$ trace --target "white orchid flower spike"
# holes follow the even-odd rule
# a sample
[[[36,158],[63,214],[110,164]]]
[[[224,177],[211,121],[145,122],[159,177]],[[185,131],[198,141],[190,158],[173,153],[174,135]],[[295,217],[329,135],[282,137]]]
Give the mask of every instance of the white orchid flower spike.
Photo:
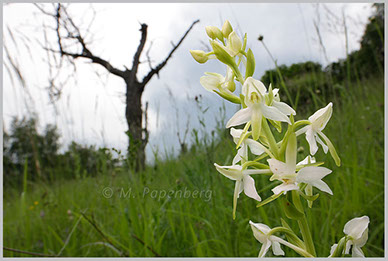
[[[254,140],[249,138],[246,138],[242,141],[241,146],[233,160],[232,164],[234,165],[241,161],[241,159],[245,159],[245,161],[248,157],[248,146],[250,150],[254,155],[261,155],[265,150],[265,148],[258,142]],[[231,127],[230,134],[232,135],[233,139],[236,144],[238,143],[243,133],[243,130],[232,128]]]
[[[245,81],[242,88],[242,93],[245,98],[245,103],[247,107],[240,110],[229,120],[226,126],[227,128],[245,123],[251,120],[252,128],[252,133],[253,139],[258,140],[261,130],[262,117],[276,121],[287,122],[288,124],[292,124],[287,116],[296,112],[290,107],[284,103],[280,102],[274,102],[271,107],[267,105],[265,99],[265,95],[268,95],[267,90],[263,83],[249,76]]]
[[[332,195],[333,194],[331,190],[327,184],[321,179],[332,172],[331,170],[324,167],[320,167],[310,166],[302,167],[297,173],[296,162],[297,148],[296,134],[291,134],[289,138],[286,150],[286,161],[285,163],[276,159],[268,159],[269,166],[273,174],[269,180],[278,180],[283,182],[279,185],[272,189],[274,194],[285,193],[291,190],[298,190],[299,188],[298,183],[304,183],[310,185],[319,189]],[[303,161],[299,165],[301,166]]]
[[[313,257],[303,249],[288,242],[276,236],[270,234],[271,228],[264,224],[260,223],[255,223],[249,220],[249,223],[253,232],[254,237],[262,244],[258,257],[264,257],[267,253],[270,247],[272,247],[272,251],[274,255],[285,255],[284,251],[281,248],[280,243],[286,246],[307,257]]]
[[[362,216],[364,217],[355,218],[347,222],[344,227],[344,232],[349,238],[346,244],[345,250],[345,254],[349,254],[350,247],[352,246],[352,256],[355,257],[364,257],[363,251],[361,249],[366,243],[368,239],[368,226],[370,221],[368,216]]]
[[[263,174],[270,173],[270,170],[266,169],[243,169],[241,165],[224,166],[220,166],[214,162],[214,164],[218,172],[219,172],[229,179],[236,181],[235,186],[233,202],[233,219],[235,219],[235,215],[237,204],[237,200],[239,196],[242,191],[249,197],[254,199],[258,201],[262,201],[256,190],[254,180],[250,175],[257,174]]]

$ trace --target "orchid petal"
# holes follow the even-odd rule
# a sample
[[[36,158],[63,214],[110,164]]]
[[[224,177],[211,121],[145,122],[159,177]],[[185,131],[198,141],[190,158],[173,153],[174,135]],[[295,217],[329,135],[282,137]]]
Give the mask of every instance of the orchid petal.
[[[270,169],[275,175],[280,177],[295,173],[295,169],[290,168],[290,166],[285,163],[275,159],[269,159],[266,161],[268,161],[270,168]]]
[[[230,133],[233,138],[235,143],[237,143],[243,132],[243,130],[239,129],[231,128],[230,131]]]
[[[272,244],[272,250],[274,254],[275,255],[279,256],[280,255],[284,256],[285,254],[283,250],[281,249],[280,244],[279,242],[275,241],[273,241]]]
[[[353,242],[350,240],[351,241],[347,241],[345,247],[345,254],[349,254],[351,246],[352,246]]]
[[[308,130],[309,126],[309,125],[303,127],[302,128],[295,132],[296,136],[298,136],[304,133]]]
[[[330,119],[332,114],[332,105],[334,105],[330,102],[326,107],[322,108],[317,111],[311,116],[308,119],[312,124],[313,125],[315,130],[323,130]]]
[[[262,97],[267,91],[267,90],[265,86],[262,82],[251,77],[248,77],[245,81],[242,88],[242,94],[249,99],[250,96],[252,92],[254,92],[259,93]]]
[[[264,224],[260,223],[255,223],[251,221],[249,221],[249,223],[253,232],[254,237],[261,243],[263,244],[267,239],[267,234],[270,232],[271,228]]]
[[[239,198],[239,194],[241,193],[243,188],[242,185],[242,181],[238,180],[237,180],[235,184],[235,187],[233,201],[233,219],[235,219],[235,215],[237,206],[237,199]]]
[[[272,106],[276,108],[281,112],[286,115],[291,115],[289,114],[295,115],[296,113],[294,109],[287,104],[283,102],[281,102],[273,101],[273,102]]]
[[[265,118],[277,121],[286,122],[289,124],[291,124],[291,123],[288,117],[276,108],[272,106],[268,106],[263,103],[261,105],[261,109],[262,113]]]
[[[244,185],[244,193],[249,197],[254,199],[258,201],[261,201],[261,199],[257,192],[256,188],[255,187],[254,179],[248,175],[244,175],[243,181]]]
[[[242,149],[244,148],[240,148],[237,152],[237,153],[233,159],[232,164],[235,165],[242,159],[242,152],[243,154]]]
[[[352,251],[352,257],[365,257],[363,252],[359,246],[354,245]]]
[[[210,73],[208,72],[204,74],[207,76],[203,76],[200,78],[200,82],[203,87],[207,90],[211,92],[215,90],[217,90],[220,85],[224,80],[224,78],[221,74],[215,73]]]
[[[318,148],[315,138],[315,135],[313,130],[311,126],[308,126],[306,133],[306,139],[309,144],[310,150],[310,154],[313,155],[317,152]]]
[[[323,181],[321,180],[317,180],[319,181],[314,181],[310,183],[313,186],[317,188],[322,191],[329,193],[331,195],[333,195],[333,193],[329,186]]]
[[[332,172],[330,169],[323,167],[308,166],[299,170],[296,180],[299,182],[309,183],[320,180],[324,177]]]
[[[246,138],[245,143],[249,148],[252,153],[252,154],[256,155],[260,155],[265,152],[265,149],[263,145],[262,145],[258,142],[252,139],[247,139]]]
[[[355,246],[356,245],[360,247],[363,247],[366,243],[368,239],[368,229],[369,228],[365,229],[361,237],[362,238],[356,239],[353,240]]]
[[[308,156],[304,159],[298,163],[297,162],[297,166],[306,165],[310,163],[314,163],[316,162],[315,158],[310,156],[310,155]],[[310,162],[309,161],[310,159]]]
[[[352,237],[354,239],[359,239],[367,228],[369,224],[369,217],[367,216],[362,216],[364,217],[355,218],[349,221],[345,224],[343,232],[348,235]]]
[[[264,257],[268,251],[271,246],[271,242],[270,240],[266,240],[263,244],[260,250],[258,258],[259,257]]]
[[[233,126],[237,126],[247,122],[251,119],[251,115],[252,113],[251,108],[248,107],[240,110],[233,115],[231,119],[227,122],[226,128],[232,127]]]
[[[338,244],[335,244],[331,246],[330,255],[329,257],[331,257],[338,246]]]
[[[284,183],[272,189],[272,191],[275,195],[280,194],[280,193],[289,191],[293,190],[297,190],[300,188],[295,184],[291,183],[291,184]]]
[[[226,177],[232,180],[241,180],[242,178],[241,166],[235,165],[237,166],[219,166],[218,164],[214,163],[215,167],[216,167],[217,171],[224,175]],[[240,169],[236,168],[239,167],[240,167]]]

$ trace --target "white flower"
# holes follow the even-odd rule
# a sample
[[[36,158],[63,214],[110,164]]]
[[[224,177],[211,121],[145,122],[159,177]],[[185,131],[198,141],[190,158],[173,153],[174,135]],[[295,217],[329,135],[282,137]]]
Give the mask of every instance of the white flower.
[[[309,164],[315,163],[316,161],[314,157],[312,157],[309,155],[303,160],[297,164],[297,168],[298,167]],[[312,185],[308,184],[307,185],[305,188],[305,194],[308,196],[312,196],[313,194],[313,192]],[[313,201],[308,200],[308,204],[309,208],[311,208],[313,203]]]
[[[264,224],[258,223],[254,223],[251,221],[249,221],[254,236],[262,245],[261,249],[259,253],[259,257],[264,257],[268,251],[271,246],[272,246],[272,250],[275,256],[276,255],[285,255],[284,251],[281,248],[276,236],[268,236],[268,234],[271,230],[271,228]]]
[[[232,162],[233,165],[237,164],[241,159],[243,159],[247,160],[248,156],[248,147],[249,147],[252,153],[256,155],[261,155],[264,151],[264,149],[262,145],[258,142],[254,140],[249,138],[246,138],[242,141],[240,149],[237,152],[237,153]],[[243,132],[243,130],[232,128],[231,127],[230,133],[232,136],[236,144],[238,143]]]
[[[235,218],[235,214],[237,203],[237,199],[242,191],[249,197],[254,199],[258,201],[262,201],[256,190],[254,180],[250,175],[257,174],[261,174],[270,173],[269,169],[242,169],[242,166],[238,165],[226,166],[220,166],[215,163],[214,165],[218,171],[226,177],[232,180],[236,180],[235,186],[233,202],[233,219]]]
[[[228,38],[226,48],[229,54],[233,57],[239,54],[239,53],[242,48],[242,41],[235,31],[233,31],[229,34]]]
[[[325,108],[321,108],[308,118],[311,124],[297,131],[297,135],[304,133],[306,133],[306,140],[308,141],[310,148],[310,154],[313,155],[318,151],[317,141],[321,146],[326,154],[328,150],[328,146],[320,139],[319,135],[324,139],[322,131],[330,119],[332,114],[332,103],[330,102]]]
[[[207,90],[211,92],[216,91],[225,91],[230,93],[231,95],[231,91],[234,91],[233,89],[231,90],[230,86],[233,85],[234,88],[234,78],[233,71],[228,67],[227,66],[226,78],[222,75],[217,73],[205,72],[205,76],[200,77],[200,82],[203,87]]]
[[[346,244],[345,250],[345,254],[349,254],[350,247],[353,246],[352,249],[352,257],[364,257],[363,251],[362,251],[361,247],[363,247],[366,243],[368,239],[368,229],[369,221],[370,221],[368,216],[362,216],[364,217],[355,218],[349,221],[345,224],[343,232],[347,235],[348,235],[349,238]]]
[[[262,117],[276,121],[280,121],[285,122],[292,124],[286,115],[295,114],[294,110],[286,104],[281,102],[274,102],[272,106],[268,106],[265,101],[265,97],[267,90],[263,83],[250,77],[248,77],[243,84],[242,93],[245,97],[245,103],[247,107],[240,110],[229,120],[226,126],[227,128],[245,123],[251,120],[252,128],[252,133],[253,139],[257,140],[260,134]]]
[[[350,249],[352,246],[352,257],[365,257],[361,248],[366,244],[368,237],[368,226],[370,221],[368,216],[362,216],[364,217],[355,218],[351,220],[346,223],[343,231],[347,236],[341,239],[338,244],[334,244],[331,248],[329,257],[333,257],[334,252],[336,251],[339,245],[342,247],[338,250],[342,252],[339,254],[349,254]],[[344,240],[346,240],[345,251],[343,252],[343,248]]]
[[[271,181],[276,179],[284,182],[272,189],[274,194],[285,193],[291,190],[298,190],[299,188],[298,183],[304,183],[310,185],[330,194],[333,194],[331,190],[327,184],[321,179],[332,172],[331,170],[324,167],[319,167],[311,166],[303,167],[296,173],[297,166],[296,161],[296,138],[295,134],[291,134],[287,145],[286,154],[286,161],[285,163],[276,159],[268,159],[269,166],[273,174],[270,179]],[[297,164],[301,166],[303,161]]]
[[[262,245],[259,253],[259,257],[264,257],[268,251],[271,246],[273,251],[274,255],[285,255],[284,251],[281,248],[280,243],[292,249],[298,253],[306,257],[314,257],[303,249],[284,240],[283,239],[273,235],[271,235],[271,228],[264,224],[258,223],[254,223],[250,220],[249,223],[253,232],[254,236]]]

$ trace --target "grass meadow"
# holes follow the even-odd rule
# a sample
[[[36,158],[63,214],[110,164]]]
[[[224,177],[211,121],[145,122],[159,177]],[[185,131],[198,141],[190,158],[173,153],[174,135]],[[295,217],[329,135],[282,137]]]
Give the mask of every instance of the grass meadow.
[[[193,135],[193,144],[185,154],[159,162],[136,174],[127,168],[103,169],[97,176],[47,183],[42,182],[24,183],[22,188],[4,188],[4,212],[3,231],[4,247],[54,256],[69,257],[116,257],[120,256],[147,257],[162,256],[177,257],[256,257],[261,246],[254,237],[247,221],[261,222],[273,227],[281,225],[280,218],[288,220],[280,209],[280,203],[276,201],[256,209],[256,202],[242,193],[238,201],[236,221],[232,219],[232,204],[234,183],[217,172],[212,164],[230,165],[235,152],[235,146],[227,131],[221,128],[216,134],[197,141]],[[331,157],[319,150],[317,157],[325,162],[325,166],[334,171],[324,179],[333,191],[334,196],[322,193],[307,213],[318,256],[327,258],[331,246],[343,236],[343,227],[348,220],[365,215],[370,217],[368,242],[363,248],[366,257],[384,257],[384,80],[382,76],[362,81],[355,79],[349,85],[337,86],[336,94],[328,101],[313,91],[310,97],[313,102],[306,108],[299,102],[298,110],[303,109],[303,114],[297,115],[296,120],[308,117],[316,110],[326,105],[329,101],[333,102],[333,116],[324,131],[334,144],[342,161],[341,167],[337,167]],[[256,188],[263,199],[272,195],[267,176],[254,175]],[[4,249],[4,256],[17,257],[30,255]],[[299,137],[298,146],[309,147],[304,137]],[[287,256],[298,256],[293,250],[283,247]],[[297,222],[290,220],[289,225],[297,231]],[[308,152],[300,150],[298,158],[303,159]]]

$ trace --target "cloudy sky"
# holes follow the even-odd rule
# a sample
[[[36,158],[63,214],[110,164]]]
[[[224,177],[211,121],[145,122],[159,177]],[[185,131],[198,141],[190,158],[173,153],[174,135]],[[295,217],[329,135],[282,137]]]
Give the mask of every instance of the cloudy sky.
[[[256,59],[256,71],[254,76],[259,79],[265,70],[272,69],[274,65],[257,37],[262,34],[266,44],[279,64],[289,64],[311,60],[324,64],[345,57],[345,37],[343,31],[343,13],[346,18],[350,51],[359,48],[359,41],[368,17],[372,13],[371,4],[311,4],[307,3],[273,4],[262,3],[251,4],[93,4],[97,16],[92,24],[90,37],[91,43],[89,49],[120,69],[129,68],[140,39],[140,23],[148,23],[148,40],[145,50],[153,43],[149,53],[154,66],[163,60],[172,48],[171,41],[176,43],[195,19],[201,19],[160,73],[160,78],[154,77],[146,87],[142,100],[144,104],[149,101],[148,120],[148,127],[150,131],[150,141],[147,147],[148,159],[152,161],[152,151],[171,152],[178,144],[177,132],[183,137],[186,129],[196,129],[203,133],[210,133],[221,118],[220,107],[226,106],[226,121],[238,108],[234,105],[224,102],[218,96],[204,90],[199,83],[199,78],[207,71],[225,74],[225,68],[214,61],[203,64],[196,63],[189,54],[189,49],[205,49],[208,45],[208,38],[203,27],[209,25],[222,26],[224,20],[228,19],[239,34],[248,33],[248,45],[252,50]],[[3,115],[5,130],[9,129],[10,121],[13,116],[21,117],[34,111],[39,117],[40,126],[50,123],[56,124],[62,135],[61,143],[65,146],[72,140],[84,144],[93,144],[125,150],[127,142],[124,132],[127,128],[124,116],[124,99],[125,85],[121,78],[108,74],[100,65],[93,65],[82,59],[77,60],[76,81],[64,87],[61,98],[54,105],[50,104],[47,92],[49,69],[45,60],[45,53],[38,43],[43,41],[43,24],[50,26],[53,22],[39,13],[38,9],[31,4],[11,4],[3,7],[4,18],[3,23],[5,43],[15,63],[17,63],[26,82],[25,87],[11,77],[4,66],[3,93]],[[76,23],[84,24],[90,21],[92,12],[89,4],[71,4],[69,10]],[[314,23],[318,25],[327,54],[326,60],[319,43]],[[143,63],[140,67],[138,75],[140,79],[149,71],[148,63]],[[200,106],[196,103],[194,97],[201,95]],[[55,35],[47,35],[49,41],[55,41]],[[26,37],[33,40],[27,45],[23,44]],[[202,128],[199,122],[204,119],[206,128]],[[193,136],[189,134],[186,141],[190,142]],[[200,109],[210,108],[203,114]],[[7,29],[12,32],[13,39]],[[144,54],[141,60],[146,60]]]

